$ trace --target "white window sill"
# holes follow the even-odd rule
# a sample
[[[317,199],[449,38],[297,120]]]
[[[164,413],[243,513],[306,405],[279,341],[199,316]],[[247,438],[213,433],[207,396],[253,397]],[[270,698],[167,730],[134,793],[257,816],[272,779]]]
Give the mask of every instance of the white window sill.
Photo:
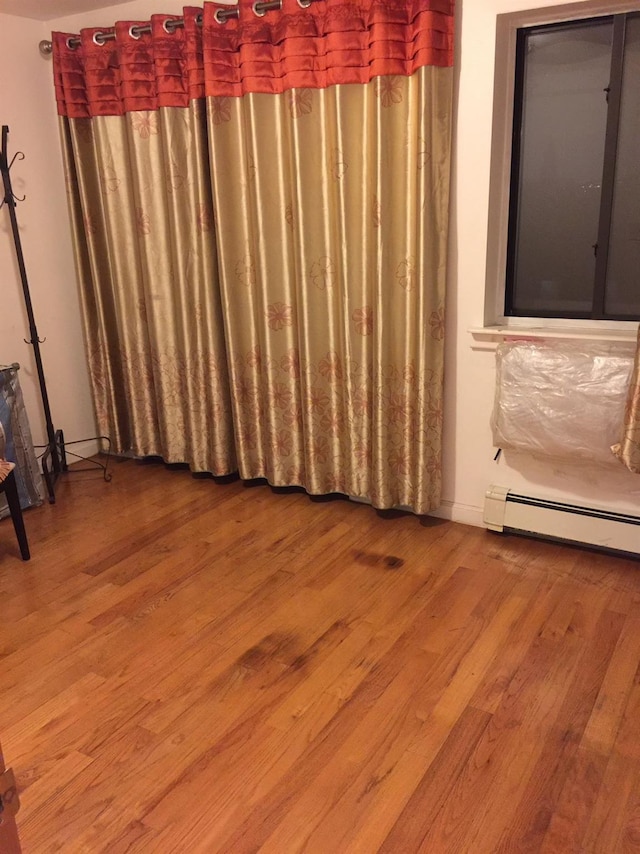
[[[619,328],[602,328],[583,326],[528,326],[502,325],[479,327],[471,327],[468,331],[474,339],[472,349],[494,349],[502,341],[515,339],[522,340],[534,340],[538,339],[555,340],[570,340],[612,342],[627,344],[637,342],[638,325],[633,323],[626,323]]]

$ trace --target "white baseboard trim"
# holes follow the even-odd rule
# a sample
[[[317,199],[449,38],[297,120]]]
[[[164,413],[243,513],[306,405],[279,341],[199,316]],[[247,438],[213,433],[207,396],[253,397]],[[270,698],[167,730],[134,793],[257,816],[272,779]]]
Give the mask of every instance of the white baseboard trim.
[[[610,551],[616,551],[640,557],[640,515],[621,513],[602,507],[561,502],[536,496],[519,495],[508,488],[493,484],[488,487],[485,500],[484,516],[488,529],[500,532],[504,531],[589,546]]]
[[[485,527],[483,520],[483,508],[472,505],[467,505],[451,501],[443,500],[440,507],[436,510],[431,512],[429,515],[439,518],[470,525],[478,527]]]

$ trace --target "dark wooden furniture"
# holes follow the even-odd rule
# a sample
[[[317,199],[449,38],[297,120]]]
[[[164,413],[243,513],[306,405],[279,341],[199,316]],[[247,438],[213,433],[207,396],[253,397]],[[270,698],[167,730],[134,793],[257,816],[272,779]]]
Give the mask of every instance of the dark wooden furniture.
[[[5,493],[11,516],[18,542],[22,559],[26,561],[30,559],[30,554],[17,487],[15,475],[15,470],[11,470],[5,479],[0,482],[0,493]]]

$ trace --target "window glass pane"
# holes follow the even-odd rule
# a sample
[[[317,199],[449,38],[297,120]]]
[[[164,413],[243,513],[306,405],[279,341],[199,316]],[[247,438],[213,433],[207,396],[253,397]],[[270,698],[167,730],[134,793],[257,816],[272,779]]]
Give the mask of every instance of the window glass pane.
[[[613,25],[609,18],[604,22],[529,32],[526,39],[517,226],[513,270],[512,313],[578,316],[591,313],[595,271],[594,245],[597,240],[607,113],[605,90],[609,82]]]
[[[627,24],[617,158],[607,276],[607,289],[605,301],[605,314],[617,316],[640,316],[640,152],[639,148],[640,130],[640,17],[628,18]]]

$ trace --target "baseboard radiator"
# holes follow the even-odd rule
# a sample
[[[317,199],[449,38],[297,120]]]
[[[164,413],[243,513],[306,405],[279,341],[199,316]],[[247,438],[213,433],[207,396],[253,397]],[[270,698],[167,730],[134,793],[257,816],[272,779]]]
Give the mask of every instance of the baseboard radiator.
[[[611,511],[591,506],[580,506],[516,493],[505,487],[491,485],[486,492],[484,510],[484,522],[488,529],[493,531],[519,534],[595,548],[611,552],[620,552],[640,558],[640,516]]]

